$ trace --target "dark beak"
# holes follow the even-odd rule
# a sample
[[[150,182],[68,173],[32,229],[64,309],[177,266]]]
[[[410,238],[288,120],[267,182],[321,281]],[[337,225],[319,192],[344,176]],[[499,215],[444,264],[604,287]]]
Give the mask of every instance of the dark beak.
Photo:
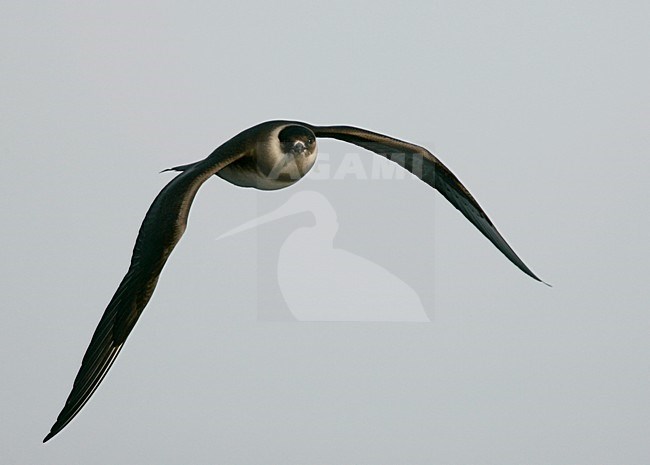
[[[300,154],[304,153],[307,149],[307,148],[304,142],[300,141],[296,141],[293,145],[291,151],[296,154]]]

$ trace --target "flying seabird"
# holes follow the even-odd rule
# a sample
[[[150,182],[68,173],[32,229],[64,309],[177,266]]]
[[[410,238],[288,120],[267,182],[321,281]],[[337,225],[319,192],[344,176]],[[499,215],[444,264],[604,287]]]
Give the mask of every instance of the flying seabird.
[[[422,147],[381,134],[350,126],[318,126],[292,121],[268,121],[249,128],[221,145],[204,160],[164,170],[181,172],[164,187],[153,202],[145,216],[136,240],[129,268],[108,305],[94,333],[63,409],[43,442],[48,441],[65,427],[79,412],[95,391],[112,365],[153,293],[162,269],[172,251],[184,233],[191,205],[200,186],[214,174],[238,186],[269,190],[285,188],[299,181],[314,165],[317,154],[316,137],[331,138],[357,145],[397,163],[437,190],[456,208],[515,265],[526,274],[536,280],[542,282],[522,261],[504,239],[475,199],[453,173],[429,151]]]

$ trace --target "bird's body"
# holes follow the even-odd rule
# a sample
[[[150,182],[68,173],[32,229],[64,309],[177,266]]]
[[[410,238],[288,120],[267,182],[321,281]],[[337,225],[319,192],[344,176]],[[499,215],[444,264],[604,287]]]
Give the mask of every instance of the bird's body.
[[[435,156],[422,147],[383,135],[348,126],[335,126],[321,127],[293,121],[269,121],[249,128],[221,145],[202,161],[170,169],[181,172],[165,186],[155,199],[146,214],[136,240],[129,269],[108,305],[91,340],[69,396],[62,411],[44,441],[49,440],[72,420],[89,399],[104,378],[153,293],[160,274],[170,254],[184,233],[191,205],[200,186],[214,174],[238,186],[267,190],[281,189],[290,186],[306,175],[315,162],[317,153],[316,137],[334,138],[357,145],[383,156],[399,164],[439,191],[453,205],[515,265],[534,279],[539,280],[510,247],[466,188]]]
[[[255,138],[255,143],[250,146],[244,155],[224,167],[215,174],[231,183],[241,187],[250,187],[262,190],[275,190],[287,187],[295,183],[305,175],[312,167],[316,161],[317,149],[313,133],[303,126],[281,121],[266,122],[250,129],[250,136]],[[175,167],[167,170],[186,171],[198,163]]]

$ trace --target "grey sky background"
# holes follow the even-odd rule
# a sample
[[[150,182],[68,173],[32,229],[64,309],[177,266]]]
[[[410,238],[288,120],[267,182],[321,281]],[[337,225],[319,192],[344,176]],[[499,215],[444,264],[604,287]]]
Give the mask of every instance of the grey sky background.
[[[309,464],[646,464],[650,459],[650,348],[648,219],[650,123],[648,3],[644,2],[345,2],[314,3],[157,3],[2,2],[0,96],[2,240],[0,342],[0,451],[6,464],[158,463]],[[419,292],[432,323],[306,323],[260,320],[259,270],[272,269],[275,250],[259,250],[261,234],[285,235],[312,220],[302,215],[223,242],[216,236],[282,203],[291,192],[264,193],[238,188],[216,178],[204,184],[194,204],[186,234],[170,258],[153,297],[112,370],[85,409],[62,433],[44,446],[41,442],[63,405],[95,326],[128,266],[134,240],[148,206],[171,176],[160,169],[201,159],[228,138],[259,121],[283,118],[319,124],[352,124],[429,146],[466,184],[525,262],[554,288],[548,288],[524,276],[432,189],[417,181],[305,180],[295,187],[325,194],[338,213],[339,231],[334,244],[380,264]],[[374,156],[341,142],[319,142],[331,165],[346,153]]]

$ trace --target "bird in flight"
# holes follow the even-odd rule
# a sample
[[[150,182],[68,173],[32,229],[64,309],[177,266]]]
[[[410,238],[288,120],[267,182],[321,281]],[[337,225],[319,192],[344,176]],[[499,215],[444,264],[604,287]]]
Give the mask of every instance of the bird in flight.
[[[108,305],[93,335],[70,393],[60,414],[43,442],[47,441],[57,434],[76,416],[93,394],[109,370],[152,295],[163,267],[172,251],[184,233],[191,205],[200,186],[214,174],[238,186],[267,190],[281,189],[292,185],[305,176],[315,163],[317,154],[317,138],[333,138],[359,146],[397,163],[437,190],[518,268],[533,279],[542,282],[524,263],[507,243],[469,191],[441,161],[425,148],[381,134],[350,126],[316,126],[296,121],[268,121],[246,129],[217,148],[206,158],[197,162],[168,169],[181,172],[165,186],[154,200],[144,218],[135,243],[129,268]]]

